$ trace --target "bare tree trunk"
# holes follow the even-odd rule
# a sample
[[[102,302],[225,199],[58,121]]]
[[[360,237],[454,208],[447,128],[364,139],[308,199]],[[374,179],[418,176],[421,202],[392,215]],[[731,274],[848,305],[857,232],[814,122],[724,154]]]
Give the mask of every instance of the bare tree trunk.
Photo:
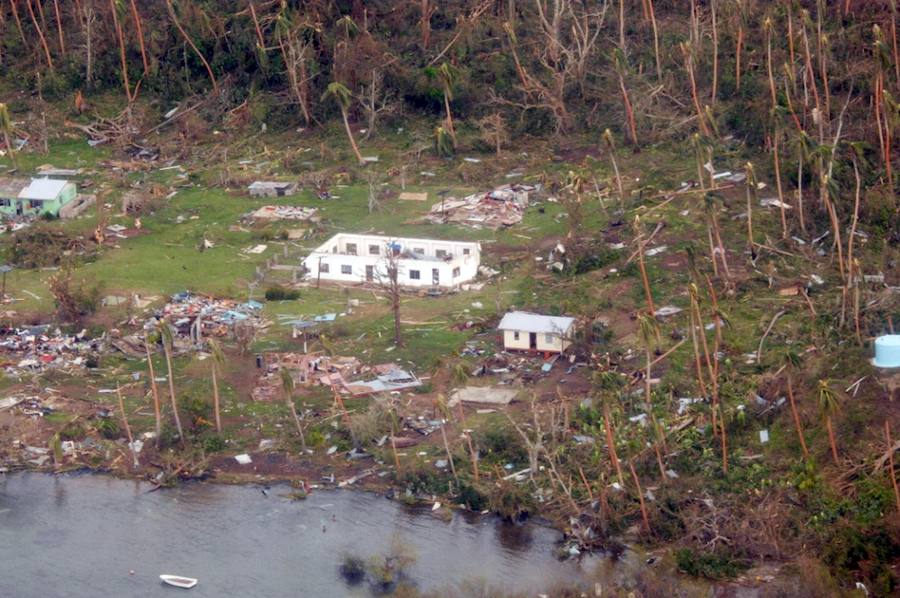
[[[222,428],[220,413],[220,400],[218,384],[217,365],[213,362],[212,369],[212,382],[213,390],[214,410],[214,414],[217,433],[221,434]]]
[[[619,29],[619,46],[624,54],[626,51],[625,22],[625,13],[624,0],[619,0],[618,31]]]
[[[26,0],[26,5],[34,26],[38,34],[45,56],[49,68],[51,72],[54,72],[54,65],[44,33],[42,28],[39,24],[32,6],[32,0]]]
[[[657,81],[661,83],[662,81],[662,74],[660,54],[658,29],[655,14],[653,0],[647,0],[647,6],[652,28],[653,36],[654,50]]]
[[[175,422],[180,441],[184,444],[184,436],[179,413],[176,398],[174,383],[174,373],[172,365],[171,354],[172,350],[168,343],[164,341],[163,345],[168,374],[167,378]],[[164,325],[168,325],[166,322]]]
[[[96,20],[96,14],[93,7],[93,0],[86,0],[82,8],[82,15],[84,24],[85,46],[85,77],[87,85],[90,86],[93,81],[93,26]]]
[[[894,449],[890,431],[890,422],[886,419],[884,423],[884,428],[888,457],[888,461],[889,473],[895,497],[896,505],[899,512],[900,510],[900,489],[897,482],[893,456]]]
[[[151,385],[151,389],[153,401],[155,420],[155,433],[157,448],[160,444],[161,428],[161,409],[159,391],[156,383],[155,374],[150,349],[145,338],[144,345],[148,362],[149,376]]]
[[[773,149],[774,171],[779,202],[780,214],[782,230],[782,239],[788,239],[788,232],[786,214],[786,206],[782,183],[779,146],[780,132],[776,124],[773,135]]]
[[[129,448],[133,458],[133,467],[135,468],[139,467],[139,461],[135,450],[134,441],[124,404],[123,397],[118,383],[116,386],[116,391],[122,420],[125,428],[129,446]]]
[[[119,22],[116,6],[114,0],[110,0],[110,9],[114,24],[115,29],[119,44],[121,69],[123,80],[123,84],[126,94],[126,96],[129,106],[133,100],[128,76],[124,37],[120,21]]]
[[[66,54],[66,49],[65,45],[63,28],[61,20],[61,15],[59,7],[58,0],[53,0],[55,13],[55,17],[58,31],[58,38],[60,46],[61,55],[65,60]]]
[[[349,125],[347,109],[342,106],[341,109],[342,120],[352,149],[358,163],[362,164],[364,161],[359,149],[355,141],[350,125]]]
[[[209,64],[180,23],[178,19],[172,4],[172,0],[166,0],[166,6],[171,19],[176,28],[184,39],[201,61],[208,73],[211,82],[213,86],[213,92],[218,94],[218,86],[217,81]]]
[[[142,20],[137,8],[135,0],[131,0],[131,5],[132,15],[135,22],[136,29],[138,36],[143,68],[143,72],[145,76],[149,74],[149,64],[147,56],[143,31]]]
[[[431,32],[431,25],[430,20],[434,9],[429,0],[420,0],[420,17],[419,26],[420,24],[422,50],[426,51],[429,45]]]
[[[604,423],[608,448],[609,457],[616,471],[619,482],[624,488],[624,478],[622,473],[620,461],[618,460],[613,430],[608,404],[604,398],[603,403]]]
[[[834,462],[837,464],[839,463],[839,459],[837,449],[835,436],[833,428],[832,420],[831,416],[826,416],[825,421],[828,434],[831,451]]]
[[[719,45],[717,19],[715,0],[709,0],[711,15],[712,36],[713,46],[713,66],[711,96],[711,104],[714,105],[717,99],[718,89],[719,54]]]
[[[641,486],[633,465],[633,463],[629,462],[629,466],[631,474],[636,487],[639,501],[641,514],[645,529],[648,534],[650,533],[650,524]]]
[[[792,377],[788,373],[787,380],[787,390],[793,419],[803,453],[804,459],[809,459],[809,452],[805,440],[802,426],[800,420],[795,401],[792,382]]]
[[[30,47],[26,37],[25,37],[21,21],[18,10],[17,5],[18,0],[10,0],[11,7],[13,16],[24,47],[27,49]]]

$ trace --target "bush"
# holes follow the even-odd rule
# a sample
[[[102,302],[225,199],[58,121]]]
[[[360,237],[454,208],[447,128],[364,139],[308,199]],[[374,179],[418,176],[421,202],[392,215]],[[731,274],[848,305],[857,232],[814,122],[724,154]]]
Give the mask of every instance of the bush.
[[[196,432],[211,426],[212,408],[209,402],[203,398],[195,394],[185,393],[178,398],[179,408],[183,415],[187,415],[190,419],[190,428]]]
[[[688,548],[675,550],[675,558],[678,569],[682,572],[695,577],[703,577],[708,579],[717,580],[734,578],[748,567],[728,556],[714,553],[696,551]]]
[[[473,511],[482,511],[489,506],[489,500],[481,491],[474,486],[461,481],[459,491],[459,502],[465,505],[469,509]]]
[[[227,447],[225,440],[219,434],[209,434],[204,437],[202,441],[202,445],[205,452],[210,453],[214,453],[222,451]]]
[[[291,301],[299,299],[301,293],[297,290],[291,289],[286,289],[280,286],[275,286],[266,290],[265,295],[265,299],[268,301],[282,301],[286,300]]]
[[[119,424],[115,418],[110,417],[100,418],[100,419],[96,426],[97,432],[103,437],[110,440],[114,440],[121,437],[121,432]]]
[[[361,584],[364,580],[366,575],[366,564],[361,558],[349,555],[344,557],[342,562],[339,567],[339,573],[347,584],[353,586]]]
[[[65,268],[50,277],[47,282],[60,318],[67,321],[77,322],[81,317],[95,313],[101,304],[102,290],[101,284],[96,282],[89,283],[83,279],[77,282],[73,281],[70,268]]]
[[[535,505],[528,486],[520,485],[515,483],[502,481],[493,488],[489,499],[490,509],[504,519],[510,522],[517,522],[527,517],[534,509]]]
[[[480,448],[486,462],[499,463],[504,465],[508,463],[522,463],[528,460],[527,451],[519,434],[510,425],[487,425],[476,431],[475,436],[476,445]]]

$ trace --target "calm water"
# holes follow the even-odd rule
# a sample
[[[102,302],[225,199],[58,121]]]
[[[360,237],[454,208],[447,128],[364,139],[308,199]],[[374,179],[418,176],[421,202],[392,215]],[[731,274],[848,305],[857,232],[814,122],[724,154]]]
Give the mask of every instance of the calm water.
[[[259,487],[193,483],[171,490],[148,493],[146,484],[93,475],[54,476],[24,473],[0,477],[0,597],[164,596],[317,597],[370,596],[368,585],[349,587],[338,576],[338,566],[348,553],[366,559],[388,554],[395,545],[415,559],[408,572],[420,590],[459,589],[488,580],[491,587],[536,595],[563,582],[573,583],[598,562],[559,562],[551,555],[559,533],[541,526],[507,526],[491,518],[456,515],[447,522],[372,494],[350,491],[316,492],[304,501],[291,502],[277,495],[288,491],[288,487],[273,486],[266,497]],[[198,577],[200,585],[189,591],[164,586],[157,580],[160,572]]]

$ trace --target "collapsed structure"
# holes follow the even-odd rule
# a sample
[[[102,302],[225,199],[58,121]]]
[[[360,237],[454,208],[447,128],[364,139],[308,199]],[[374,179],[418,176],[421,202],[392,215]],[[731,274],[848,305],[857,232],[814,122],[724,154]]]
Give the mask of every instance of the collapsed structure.
[[[296,386],[304,387],[323,386],[332,388],[335,392],[357,396],[363,396],[383,392],[390,392],[413,388],[421,385],[421,381],[412,373],[402,369],[391,363],[369,366],[363,364],[355,357],[328,356],[319,354],[285,353],[269,353],[261,356],[260,365],[264,370],[251,393],[252,398],[256,401],[270,401],[280,396],[282,384],[279,372],[283,370],[288,371]],[[352,381],[355,377],[361,380]]]
[[[307,279],[354,283],[387,283],[389,279],[388,271],[394,264],[397,268],[397,281],[401,287],[425,287],[454,288],[475,278],[478,273],[481,249],[479,243],[341,233],[334,236],[311,253],[303,262]]]
[[[248,191],[251,196],[256,197],[282,197],[294,194],[298,191],[298,186],[296,182],[260,181],[256,181],[248,186]]]
[[[427,221],[434,223],[454,223],[468,225],[476,228],[485,227],[496,230],[502,227],[515,225],[520,222],[529,203],[531,195],[539,191],[539,187],[530,185],[517,184],[513,185],[504,185],[491,191],[472,194],[461,199],[449,197],[433,205],[429,214],[425,217]]]

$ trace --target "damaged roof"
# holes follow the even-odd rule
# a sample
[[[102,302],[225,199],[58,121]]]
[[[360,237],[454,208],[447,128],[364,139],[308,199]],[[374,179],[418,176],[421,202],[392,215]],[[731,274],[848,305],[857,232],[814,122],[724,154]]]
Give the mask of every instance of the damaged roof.
[[[28,186],[21,190],[18,195],[18,199],[35,200],[52,200],[57,198],[64,188],[69,182],[64,180],[44,179],[32,179]]]
[[[518,311],[513,311],[504,315],[498,327],[499,330],[522,331],[541,333],[564,333],[574,324],[575,319],[570,317],[548,316],[544,315]]]

